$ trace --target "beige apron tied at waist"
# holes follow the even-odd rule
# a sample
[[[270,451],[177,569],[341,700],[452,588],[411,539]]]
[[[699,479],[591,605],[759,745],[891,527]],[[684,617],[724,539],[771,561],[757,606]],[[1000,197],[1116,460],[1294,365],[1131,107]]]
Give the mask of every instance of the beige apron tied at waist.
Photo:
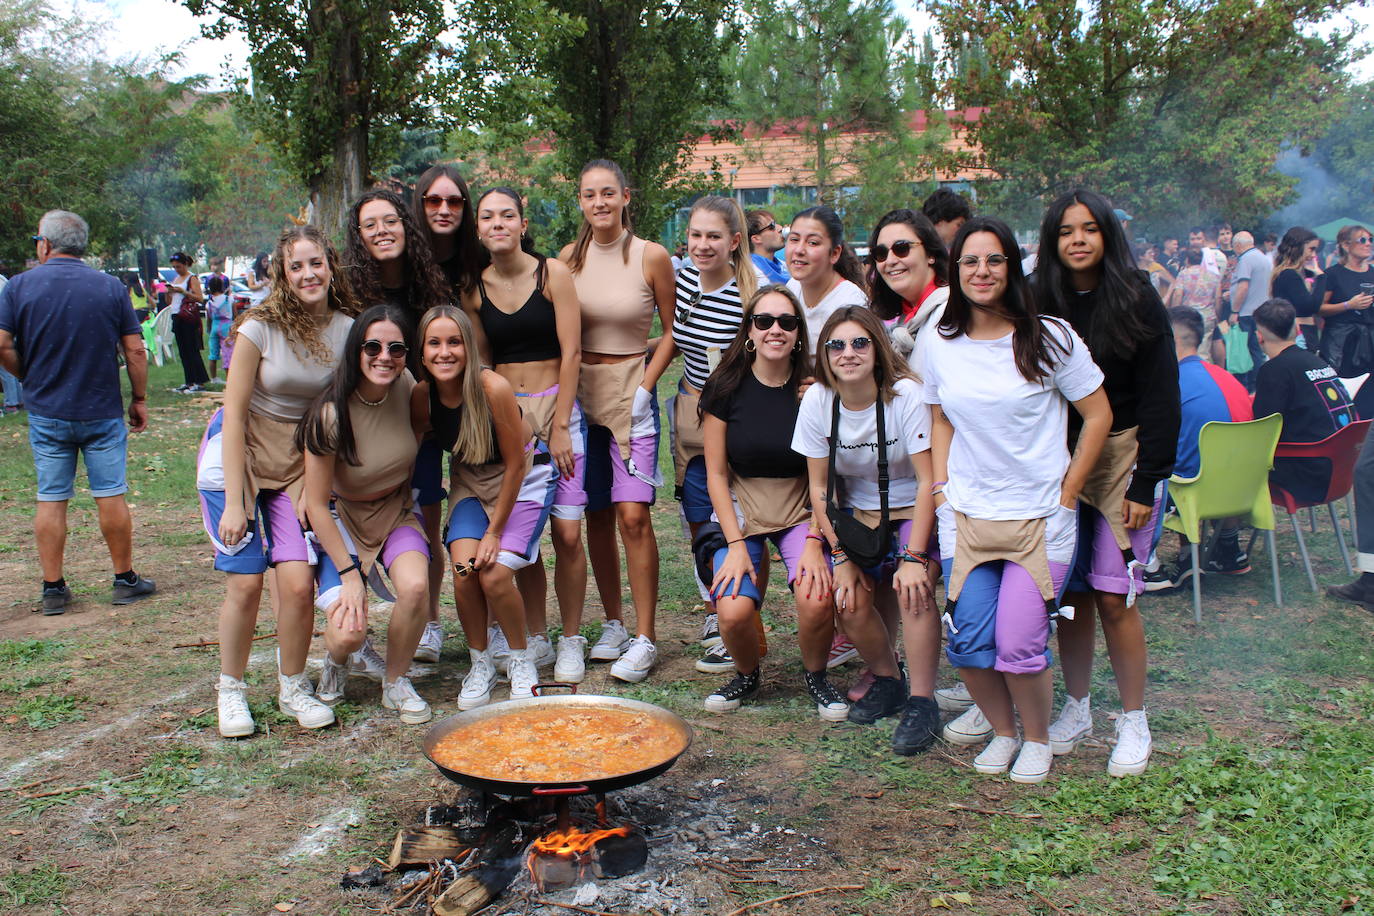
[[[618,445],[623,461],[630,461],[630,435],[633,423],[633,406],[636,391],[644,380],[645,364],[643,359],[636,357],[617,362],[596,364],[584,363],[580,367],[578,397],[589,425],[600,425],[608,429]]]
[[[294,441],[298,423],[293,421],[281,421],[249,411],[245,427],[245,483],[243,491],[245,517],[251,519],[257,517],[257,499],[260,492],[266,490],[285,491],[298,510],[302,504],[304,481],[304,461],[302,453],[295,448]]]
[[[364,577],[370,572],[390,534],[399,528],[408,527],[418,532],[427,541],[422,526],[414,514],[410,482],[406,481],[390,493],[376,499],[363,501],[349,500],[335,496],[334,510],[353,543]]]
[[[477,466],[454,463],[451,482],[450,506],[455,506],[465,498],[477,498],[490,520],[493,514],[505,476],[505,462],[497,461]],[[521,481],[527,478],[532,468],[535,452],[530,443],[525,449],[520,474]]]
[[[698,416],[700,392],[693,392],[680,387],[672,403],[673,429],[672,446],[675,474],[675,485],[680,488],[683,484],[687,467],[692,458],[704,456],[704,434],[701,421]]]
[[[536,439],[549,445],[557,407],[558,393],[539,396],[521,396],[517,400],[524,418],[528,421]]]
[[[1127,490],[1136,465],[1138,452],[1137,426],[1109,433],[1099,459],[1089,475],[1080,494],[1081,501],[1094,508],[1106,521],[1123,556],[1128,584],[1126,603],[1128,607],[1133,605],[1137,596],[1134,569],[1142,565],[1142,561],[1134,555],[1132,544],[1122,516]]]
[[[967,576],[972,570],[987,562],[1003,561],[1016,563],[1029,573],[1040,592],[1050,617],[1061,616],[1072,620],[1072,608],[1058,609],[1056,593],[1048,562],[1045,518],[1025,520],[991,520],[971,518],[955,510],[956,542],[952,568],[946,587],[948,609],[944,616],[946,624],[953,631],[952,610],[960,595]]]
[[[788,530],[809,520],[812,515],[809,506],[807,481],[802,478],[770,478],[738,476],[731,474],[731,490],[743,515],[743,536],[750,537]]]

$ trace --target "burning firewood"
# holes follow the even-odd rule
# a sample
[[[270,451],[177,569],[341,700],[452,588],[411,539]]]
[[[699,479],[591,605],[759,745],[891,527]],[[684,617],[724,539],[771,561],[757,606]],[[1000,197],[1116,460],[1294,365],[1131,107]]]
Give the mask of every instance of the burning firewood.
[[[404,866],[422,866],[432,861],[458,857],[469,844],[463,842],[456,827],[441,825],[429,826],[423,825],[412,825],[398,831],[388,862],[392,871]]]
[[[521,852],[527,839],[517,824],[510,824],[497,831],[485,841],[474,857],[477,867],[459,877],[433,901],[433,912],[438,916],[470,916],[485,907],[508,887],[521,868]]]

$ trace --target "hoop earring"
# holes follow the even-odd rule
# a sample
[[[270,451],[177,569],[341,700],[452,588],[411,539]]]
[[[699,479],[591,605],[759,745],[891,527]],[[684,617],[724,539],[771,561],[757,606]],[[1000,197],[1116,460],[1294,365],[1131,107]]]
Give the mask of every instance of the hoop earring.
[[[794,343],[793,352],[802,352],[802,346],[800,340],[799,340]]]
[[[754,353],[756,350],[756,345],[752,338],[747,338],[744,344],[744,350],[749,353]]]

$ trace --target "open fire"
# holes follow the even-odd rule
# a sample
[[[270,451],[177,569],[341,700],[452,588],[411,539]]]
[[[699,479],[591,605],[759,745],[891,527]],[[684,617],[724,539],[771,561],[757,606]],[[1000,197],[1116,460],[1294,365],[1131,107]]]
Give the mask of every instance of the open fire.
[[[538,838],[531,843],[526,860],[526,866],[532,880],[542,893],[582,883],[592,878],[608,876],[601,863],[606,859],[612,877],[628,873],[621,854],[624,843],[612,842],[635,835],[631,827],[622,826],[584,831],[574,827],[555,830]]]

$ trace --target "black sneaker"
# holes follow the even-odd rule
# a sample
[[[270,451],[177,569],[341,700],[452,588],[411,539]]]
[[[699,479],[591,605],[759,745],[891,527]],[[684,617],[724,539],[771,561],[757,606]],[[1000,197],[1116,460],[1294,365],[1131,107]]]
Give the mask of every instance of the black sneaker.
[[[898,755],[909,756],[928,750],[934,743],[939,725],[939,709],[933,698],[918,696],[909,696],[902,711],[901,719],[894,732],[892,742],[893,752]]]
[[[805,671],[805,682],[809,696],[816,705],[818,715],[824,721],[835,722],[844,721],[848,718],[849,704],[837,688],[829,682],[826,670],[815,672]]]
[[[117,606],[130,604],[155,593],[156,589],[154,581],[145,577],[138,577],[133,584],[128,584],[118,579],[114,580],[112,604]]]
[[[864,696],[851,706],[848,713],[848,721],[858,724],[871,724],[881,718],[897,714],[903,710],[906,698],[900,678],[878,676]]]
[[[714,712],[730,712],[739,708],[743,700],[753,696],[758,690],[760,682],[760,670],[756,668],[753,672],[747,674],[737,672],[734,678],[705,699],[704,704],[706,710]]]
[[[68,604],[74,599],[69,587],[64,585],[59,587],[45,587],[42,592],[41,606],[35,610],[40,610],[43,615],[48,616],[60,615],[64,613]]]
[[[1211,554],[1203,563],[1203,572],[1208,573],[1228,575],[1237,575],[1251,572],[1248,554],[1239,548],[1238,540],[1220,540],[1216,545]]]
[[[1143,575],[1144,589],[1146,593],[1169,590],[1177,587],[1175,572],[1172,566],[1166,566],[1162,564],[1157,569],[1145,571]]]
[[[721,643],[708,650],[702,658],[696,661],[694,667],[699,671],[705,673],[721,673],[735,670],[734,660],[724,645]]]

